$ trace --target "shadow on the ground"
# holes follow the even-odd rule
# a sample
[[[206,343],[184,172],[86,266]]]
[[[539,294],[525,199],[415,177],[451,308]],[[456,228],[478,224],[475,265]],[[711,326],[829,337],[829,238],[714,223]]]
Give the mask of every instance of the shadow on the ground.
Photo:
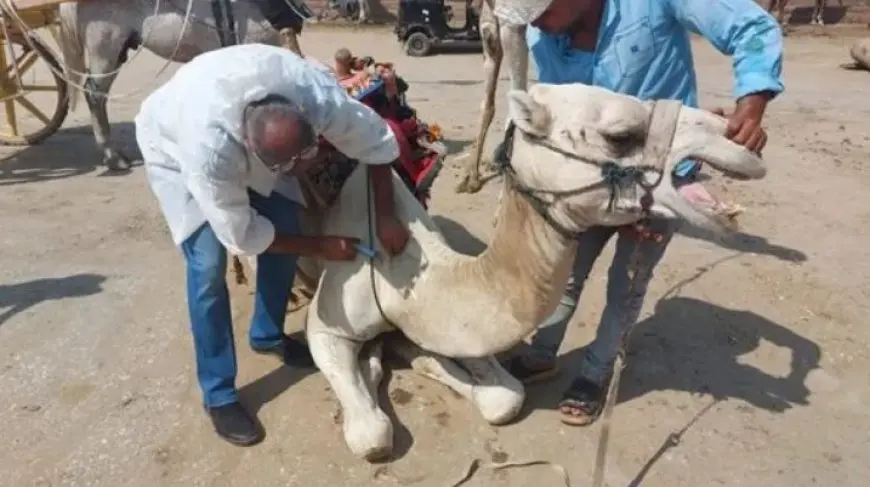
[[[101,275],[89,274],[79,274],[63,277],[44,278],[23,282],[0,285],[0,326],[14,316],[46,301],[56,300],[94,295],[102,292],[102,285],[107,278]]]
[[[443,139],[442,142],[447,149],[447,156],[454,156],[461,153],[473,145],[474,141],[468,140],[463,140]]]
[[[695,276],[678,284],[659,301],[652,316],[637,324],[629,346],[630,355],[619,393],[620,402],[628,401],[656,390],[676,390],[699,394],[707,394],[720,399],[733,398],[743,400],[758,408],[781,412],[795,405],[808,405],[809,391],[803,383],[809,372],[819,366],[821,351],[818,345],[783,326],[750,311],[735,310],[687,297],[667,297],[699,276]],[[741,362],[740,357],[756,349],[763,340],[790,350],[792,355],[791,372],[785,377],[778,377]],[[435,219],[451,246],[470,255],[478,254],[487,246],[456,222],[437,215]],[[530,385],[527,410],[541,408],[554,409],[573,376],[566,372],[556,384]],[[800,252],[768,244],[759,237],[749,237],[749,243],[733,246],[738,250],[770,254],[786,260],[799,261],[806,257]],[[585,349],[580,348],[563,355],[560,359],[562,370],[576,370]],[[735,253],[700,269],[701,274],[741,254]]]
[[[317,372],[316,368],[298,368],[281,365],[265,375],[239,388],[238,393],[240,401],[244,403],[250,412],[255,415],[265,405],[278,397],[307,376]],[[290,335],[291,338],[304,341],[304,332],[298,332]]]
[[[384,367],[384,375],[378,393],[378,403],[389,418],[393,424],[394,430],[393,436],[394,440],[393,449],[389,457],[379,463],[392,462],[398,460],[405,456],[410,450],[414,443],[414,438],[410,431],[397,415],[394,404],[389,392],[389,384],[392,379],[394,371],[409,368],[409,365],[403,364],[394,358],[391,360],[386,359],[383,361]]]
[[[0,160],[0,187],[69,178],[99,171],[99,175],[107,177],[122,176],[129,174],[131,170],[119,171],[110,171],[102,165],[102,155],[95,142],[90,126],[80,126],[60,130],[45,141],[37,145],[23,147],[16,152]],[[121,122],[112,124],[111,135],[114,146],[119,148],[127,155],[136,160],[134,167],[140,164],[141,157],[135,142],[135,128],[132,122]]]
[[[808,405],[810,393],[805,384],[808,373],[819,366],[822,350],[816,343],[797,334],[788,328],[750,311],[734,310],[688,297],[672,297],[659,300],[652,316],[638,323],[630,340],[627,364],[619,389],[619,402],[626,402],[654,391],[672,390],[712,396],[717,399],[739,399],[759,408],[775,412],[783,412],[797,405]],[[563,373],[558,382],[529,387],[529,409],[555,409],[564,391],[576,374],[568,372],[577,370],[585,348],[578,348],[561,356],[559,360]],[[783,377],[768,373],[741,361],[741,357],[757,349],[763,340],[791,351],[790,373]]]
[[[282,395],[296,384],[308,376],[320,372],[313,368],[308,369],[296,368],[281,365],[265,375],[238,389],[239,400],[255,418],[263,406]],[[385,359],[384,375],[378,390],[378,403],[390,419],[394,428],[394,441],[391,455],[381,462],[391,462],[402,458],[409,452],[414,443],[413,435],[397,415],[389,394],[389,384],[392,377],[391,370],[407,368],[407,364],[394,360],[387,364]],[[301,331],[290,335],[294,339],[304,342],[304,332]],[[340,429],[342,423],[340,418],[335,419]],[[373,346],[376,342],[372,341],[364,346]],[[361,352],[361,356],[367,356],[368,352]],[[258,425],[263,429],[257,418]],[[330,388],[330,394],[335,394]]]
[[[480,255],[487,247],[487,244],[466,230],[464,226],[454,220],[441,215],[433,215],[432,218],[443,234],[451,248],[460,253],[472,256]]]
[[[744,253],[763,255],[775,257],[781,260],[798,263],[807,261],[807,255],[799,250],[771,243],[765,237],[741,233],[737,233],[720,238],[691,225],[680,225],[678,233],[689,238],[708,241],[724,248]]]

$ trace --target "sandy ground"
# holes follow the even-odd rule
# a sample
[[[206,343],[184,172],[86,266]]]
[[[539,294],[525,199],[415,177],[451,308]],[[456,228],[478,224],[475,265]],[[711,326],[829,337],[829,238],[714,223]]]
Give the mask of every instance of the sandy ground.
[[[3,148],[0,166],[0,362],[1,486],[66,485],[445,486],[463,473],[474,457],[487,461],[544,459],[564,465],[576,486],[589,485],[599,428],[563,427],[552,409],[567,379],[529,388],[527,410],[516,424],[496,429],[486,424],[469,405],[439,385],[401,369],[393,374],[384,393],[397,420],[395,456],[387,463],[372,466],[351,456],[344,445],[336,422],[337,404],[321,375],[300,375],[239,345],[241,395],[269,431],[265,443],[247,450],[229,446],[215,436],[200,406],[184,300],[182,260],[172,245],[140,166],[123,176],[107,176],[99,166],[83,107],[72,113],[63,130],[42,145],[18,150]],[[635,337],[615,419],[608,475],[613,485],[682,486],[860,486],[870,477],[870,420],[867,416],[870,330],[859,325],[868,314],[870,279],[868,168],[868,73],[843,70],[849,38],[794,36],[787,39],[785,74],[788,92],[771,106],[767,122],[772,137],[765,155],[771,166],[769,178],[759,184],[713,182],[750,208],[743,233],[719,245],[690,234],[676,240],[660,268]],[[407,59],[386,31],[313,31],[303,39],[303,48],[323,60],[342,44],[397,63],[411,85],[410,101],[426,119],[443,125],[453,151],[460,152],[474,136],[481,85],[480,54],[441,55],[425,59]],[[453,194],[460,161],[453,159],[436,185],[433,210],[458,248],[478,252],[491,231],[497,183],[472,196]],[[135,154],[131,117],[163,62],[142,54],[122,73],[114,94],[139,93],[111,103],[115,140]],[[594,272],[562,352],[566,368],[577,362],[580,347],[589,342],[602,307],[608,252]],[[698,40],[696,52],[704,105],[730,104],[729,61]],[[559,486],[559,477],[546,466],[496,472],[481,470],[468,486]],[[233,293],[238,337],[245,336],[251,300],[247,288]],[[700,414],[679,445],[657,454],[670,436]],[[291,317],[289,329],[299,328],[299,317]]]

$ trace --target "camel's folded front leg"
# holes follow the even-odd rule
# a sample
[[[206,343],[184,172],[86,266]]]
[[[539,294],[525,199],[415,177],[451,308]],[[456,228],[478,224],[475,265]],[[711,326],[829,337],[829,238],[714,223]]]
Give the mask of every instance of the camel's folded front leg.
[[[414,371],[439,382],[449,387],[474,404],[487,422],[494,424],[504,424],[514,419],[522,407],[524,400],[524,389],[521,383],[502,368],[494,358],[470,359],[457,360],[465,369],[454,360],[424,350],[404,337],[398,336],[388,341],[388,346],[409,363]]]
[[[311,321],[317,319],[315,313],[309,313],[309,322],[307,328],[307,338],[314,361],[325,376],[341,405],[343,417],[343,428],[346,443],[354,454],[367,460],[372,461],[386,457],[392,452],[393,434],[391,421],[379,407],[366,379],[362,372],[359,361],[360,343],[326,333],[323,326],[312,326]]]

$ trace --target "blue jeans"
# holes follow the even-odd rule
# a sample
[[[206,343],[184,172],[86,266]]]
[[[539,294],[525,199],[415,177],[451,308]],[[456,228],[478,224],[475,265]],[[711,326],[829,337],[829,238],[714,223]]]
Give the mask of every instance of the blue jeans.
[[[187,298],[196,358],[197,376],[206,407],[216,407],[238,401],[235,385],[237,366],[229,294],[226,282],[227,252],[207,222],[180,245],[186,262]],[[274,347],[282,343],[285,316],[296,269],[297,256],[265,252],[257,257],[256,287],[254,309],[249,332],[249,343],[252,348],[260,350]],[[274,224],[277,233],[299,235],[298,205],[274,192],[267,198],[249,191],[251,206]]]
[[[659,220],[652,222],[652,229],[665,235],[661,242],[646,240],[638,244],[635,237],[618,233],[618,227],[593,227],[582,235],[576,254],[571,278],[556,310],[543,322],[533,338],[528,358],[534,362],[543,363],[554,362],[569,322],[574,313],[585,282],[602,250],[613,235],[618,234],[615,254],[609,270],[605,308],[600,320],[595,339],[585,352],[580,371],[581,375],[593,382],[601,384],[607,379],[620,345],[620,339],[624,328],[637,321],[655,267],[663,256],[668,244],[680,223],[676,221]],[[639,265],[635,287],[630,294],[629,266],[635,246],[640,244]]]

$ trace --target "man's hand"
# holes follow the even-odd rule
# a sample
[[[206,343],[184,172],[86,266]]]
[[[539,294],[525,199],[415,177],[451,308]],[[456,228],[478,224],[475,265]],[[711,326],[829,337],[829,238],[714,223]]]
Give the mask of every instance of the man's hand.
[[[384,217],[379,217],[377,221],[377,236],[385,250],[393,257],[403,251],[409,239],[409,234],[408,230],[399,220],[392,216],[386,216]]]
[[[761,122],[767,105],[771,97],[770,93],[763,92],[748,95],[738,100],[735,110],[728,118],[728,123],[725,135],[732,141],[745,147],[750,151],[760,154],[767,142],[767,134],[761,126]],[[724,110],[718,108],[714,113],[724,116]]]
[[[403,250],[409,238],[408,229],[395,217],[394,205],[392,163],[368,166],[370,184],[373,195],[376,217],[375,223],[378,238],[389,255],[394,256]]]
[[[318,237],[318,248],[316,252],[318,258],[330,261],[351,261],[355,259],[357,255],[355,245],[359,244],[360,240],[355,238],[330,236]]]

